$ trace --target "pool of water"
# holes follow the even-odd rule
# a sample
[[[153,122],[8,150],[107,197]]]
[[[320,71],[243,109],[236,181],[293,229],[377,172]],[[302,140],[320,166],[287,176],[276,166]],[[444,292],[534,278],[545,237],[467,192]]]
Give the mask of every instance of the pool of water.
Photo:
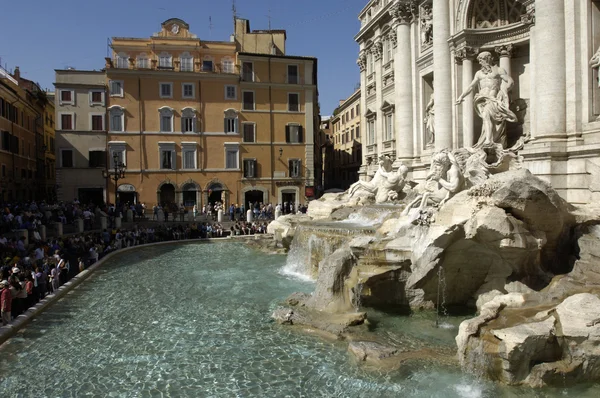
[[[0,397],[43,397],[408,397],[437,397],[598,396],[598,386],[538,391],[500,387],[461,373],[455,365],[446,365],[433,361],[420,361],[391,372],[375,371],[355,363],[347,353],[347,343],[331,341],[273,323],[269,316],[281,300],[294,291],[312,291],[312,283],[294,279],[278,272],[285,262],[285,257],[262,255],[235,243],[220,242],[161,246],[133,250],[112,258],[95,275],[34,321],[0,348]],[[374,328],[389,339],[418,348],[451,349],[458,319],[447,319],[448,328],[435,328],[432,314],[423,313],[410,317],[395,317],[379,312],[372,312]]]

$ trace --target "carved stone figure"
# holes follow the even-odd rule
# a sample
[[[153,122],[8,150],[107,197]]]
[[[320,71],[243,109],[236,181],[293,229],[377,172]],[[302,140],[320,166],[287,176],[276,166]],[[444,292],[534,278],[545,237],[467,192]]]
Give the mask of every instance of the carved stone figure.
[[[367,71],[367,56],[363,53],[361,53],[356,61],[356,63],[361,72],[364,72],[366,69]]]
[[[426,133],[429,138],[427,144],[428,146],[435,144],[435,138],[434,115],[434,94],[432,93],[429,101],[426,107],[424,121]]]
[[[492,55],[488,52],[483,52],[476,58],[482,67],[476,74],[473,80],[467,89],[461,94],[457,100],[457,105],[461,103],[465,97],[478,88],[478,92],[475,96],[474,101],[475,110],[482,119],[483,123],[480,138],[473,148],[479,148],[486,146],[497,144],[501,144],[504,149],[506,146],[506,122],[517,122],[517,117],[509,108],[509,100],[508,93],[514,84],[513,80],[503,68],[492,64]]]
[[[421,184],[423,192],[408,205],[403,212],[404,216],[408,214],[410,210],[418,205],[420,210],[424,210],[429,205],[440,207],[456,194],[464,189],[464,178],[458,162],[451,152],[444,150],[433,156],[431,167],[425,182]]]
[[[376,203],[383,203],[397,199],[399,192],[403,190],[408,169],[403,165],[399,168],[397,172],[393,172],[392,165],[393,161],[388,155],[379,157],[379,167],[374,177],[369,181],[358,181],[350,186],[348,193],[349,199],[356,195],[375,196]]]
[[[427,4],[421,7],[421,16],[420,20],[421,24],[421,44],[424,46],[428,46],[432,44],[433,38],[433,18],[432,9],[430,5]]]
[[[600,47],[599,47],[589,62],[589,66],[593,69],[596,69],[598,73],[598,85],[600,88]]]

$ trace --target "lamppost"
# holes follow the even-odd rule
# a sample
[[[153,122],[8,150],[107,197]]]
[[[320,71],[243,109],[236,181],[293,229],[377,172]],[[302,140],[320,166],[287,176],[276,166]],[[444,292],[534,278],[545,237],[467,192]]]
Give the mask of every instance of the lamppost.
[[[125,164],[119,161],[119,155],[115,152],[113,155],[114,170],[110,170],[108,167],[102,171],[102,176],[106,179],[114,180],[115,184],[115,205],[116,207],[118,188],[118,180],[125,178],[125,172],[126,168]]]

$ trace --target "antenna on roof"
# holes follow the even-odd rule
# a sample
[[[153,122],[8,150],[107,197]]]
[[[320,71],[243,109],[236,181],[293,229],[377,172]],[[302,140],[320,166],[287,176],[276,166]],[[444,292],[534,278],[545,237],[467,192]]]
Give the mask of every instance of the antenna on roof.
[[[268,18],[268,30],[271,30],[271,10],[270,6],[269,6],[267,18]]]
[[[209,16],[209,37],[213,38],[212,37],[212,30],[213,26],[212,22],[212,18],[213,17]]]
[[[236,1],[234,0],[232,0],[232,11],[234,22],[237,17]]]

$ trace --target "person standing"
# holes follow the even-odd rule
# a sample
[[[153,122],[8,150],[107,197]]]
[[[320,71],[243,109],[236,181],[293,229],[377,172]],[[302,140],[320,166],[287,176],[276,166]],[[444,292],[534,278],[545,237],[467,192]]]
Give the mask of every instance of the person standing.
[[[10,291],[8,282],[5,280],[0,282],[1,291],[0,298],[0,307],[1,313],[2,325],[8,325],[11,321],[12,299],[12,295]]]

